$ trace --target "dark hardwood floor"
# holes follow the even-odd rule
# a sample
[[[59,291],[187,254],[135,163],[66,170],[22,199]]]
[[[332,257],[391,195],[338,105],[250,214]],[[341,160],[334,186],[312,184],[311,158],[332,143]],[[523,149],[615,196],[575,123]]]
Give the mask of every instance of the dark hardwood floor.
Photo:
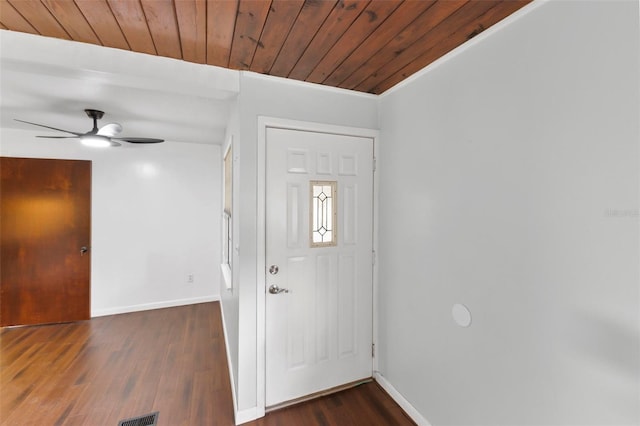
[[[350,389],[268,413],[265,417],[245,424],[256,426],[297,426],[301,425],[322,426],[386,426],[390,425],[409,426],[416,425],[395,402],[386,393],[376,382],[369,382]]]
[[[217,302],[96,318],[88,321],[65,324],[1,329],[0,338],[0,425],[20,426],[25,425],[117,425],[119,420],[159,411],[158,425],[234,425],[233,409],[219,305]],[[268,426],[285,425],[415,425],[401,409],[374,381],[345,391],[269,413],[264,418],[247,424]]]

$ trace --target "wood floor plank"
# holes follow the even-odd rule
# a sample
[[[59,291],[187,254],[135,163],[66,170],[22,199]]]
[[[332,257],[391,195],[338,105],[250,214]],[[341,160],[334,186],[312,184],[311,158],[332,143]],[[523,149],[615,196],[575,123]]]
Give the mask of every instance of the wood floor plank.
[[[249,426],[285,426],[302,425],[323,426],[327,425],[344,426],[360,426],[383,425],[410,426],[415,424],[404,412],[384,391],[377,383],[372,381],[346,390],[268,413],[265,417],[245,424]]]
[[[212,426],[230,426],[234,424],[233,406],[219,302],[96,318],[74,323],[1,329],[0,334],[0,383],[0,425],[115,425],[121,420],[160,411],[159,425]],[[415,425],[402,410],[374,381],[354,388],[273,412],[249,425],[276,426]]]

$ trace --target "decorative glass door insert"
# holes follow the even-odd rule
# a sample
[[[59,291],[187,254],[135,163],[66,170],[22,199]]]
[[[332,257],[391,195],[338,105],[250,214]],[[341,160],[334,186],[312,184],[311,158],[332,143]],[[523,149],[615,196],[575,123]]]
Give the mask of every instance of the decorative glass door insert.
[[[310,181],[310,243],[311,247],[318,247],[335,246],[337,242],[337,181]]]

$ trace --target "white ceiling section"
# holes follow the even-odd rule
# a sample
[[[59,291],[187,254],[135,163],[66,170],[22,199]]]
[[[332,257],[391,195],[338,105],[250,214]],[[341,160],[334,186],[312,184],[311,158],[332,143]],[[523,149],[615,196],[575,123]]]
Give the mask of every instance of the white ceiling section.
[[[239,72],[217,67],[194,64],[171,59],[81,43],[0,30],[0,127],[39,130],[41,135],[65,135],[58,132],[15,121],[19,119],[77,132],[86,132],[92,128],[91,119],[83,112],[86,108],[102,110],[105,114],[99,125],[114,122],[120,123],[124,129],[121,136],[162,138],[168,141],[211,144],[222,144],[232,102],[239,92]]]

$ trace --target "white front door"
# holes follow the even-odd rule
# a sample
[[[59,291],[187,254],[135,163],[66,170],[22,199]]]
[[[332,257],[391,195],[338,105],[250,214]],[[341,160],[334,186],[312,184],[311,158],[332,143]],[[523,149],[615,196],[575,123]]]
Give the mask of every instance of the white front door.
[[[369,138],[275,128],[267,128],[266,133],[266,358],[266,407],[372,376],[372,306],[373,140]]]

